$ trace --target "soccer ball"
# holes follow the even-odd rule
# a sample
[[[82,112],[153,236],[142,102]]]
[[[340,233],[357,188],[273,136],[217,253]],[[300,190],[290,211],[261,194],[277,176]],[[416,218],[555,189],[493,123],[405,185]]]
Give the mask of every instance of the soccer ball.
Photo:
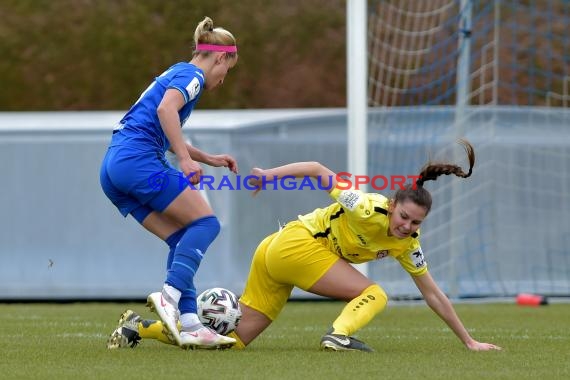
[[[206,290],[199,295],[197,299],[198,312],[198,316],[202,324],[211,328],[221,335],[226,335],[235,330],[241,318],[241,311],[237,296],[229,290],[224,288],[217,287]]]

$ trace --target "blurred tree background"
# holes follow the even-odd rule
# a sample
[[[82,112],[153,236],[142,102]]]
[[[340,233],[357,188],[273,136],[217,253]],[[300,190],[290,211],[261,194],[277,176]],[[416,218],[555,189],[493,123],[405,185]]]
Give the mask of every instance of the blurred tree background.
[[[153,79],[173,63],[190,60],[195,26],[206,16],[212,17],[214,24],[230,30],[237,37],[240,59],[237,66],[231,71],[222,87],[204,95],[198,105],[199,109],[244,108],[340,107],[346,106],[346,40],[345,0],[282,0],[270,2],[259,0],[1,0],[0,5],[0,111],[75,110],[127,110]]]

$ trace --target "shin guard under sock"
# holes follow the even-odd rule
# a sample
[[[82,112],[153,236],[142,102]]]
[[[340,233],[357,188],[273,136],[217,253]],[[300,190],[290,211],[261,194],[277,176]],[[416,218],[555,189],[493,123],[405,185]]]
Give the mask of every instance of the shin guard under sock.
[[[343,335],[350,336],[358,330],[366,325],[372,320],[374,316],[381,312],[385,307],[387,303],[387,296],[383,289],[378,285],[374,284],[365,289],[360,295],[349,302],[344,308],[333,324],[333,333]]]

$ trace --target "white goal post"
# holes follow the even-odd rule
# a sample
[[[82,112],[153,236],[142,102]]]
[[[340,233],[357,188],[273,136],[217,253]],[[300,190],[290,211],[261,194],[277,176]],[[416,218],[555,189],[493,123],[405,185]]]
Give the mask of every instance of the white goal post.
[[[367,88],[368,76],[367,21],[367,0],[348,0],[346,9],[347,17],[347,99],[348,167],[349,172],[356,175],[367,175],[367,146],[367,131],[368,97]],[[368,263],[353,265],[365,275],[368,275]],[[366,187],[360,188],[366,192]]]
[[[570,213],[570,86],[570,37],[570,1],[488,0],[347,0],[348,169],[362,175],[415,175],[427,161],[449,161],[466,168],[466,155],[455,142],[458,137],[465,137],[475,146],[476,162],[472,177],[465,179],[447,175],[425,185],[433,196],[433,207],[422,227],[421,239],[430,271],[445,292],[452,297],[481,297],[514,295],[518,292],[532,292],[553,295],[570,295],[570,220],[563,216]],[[418,291],[392,259],[368,262],[363,270],[372,280],[377,281],[392,295],[417,297]],[[390,196],[394,189],[372,189],[367,189]],[[362,43],[366,45],[366,55],[361,54]],[[361,30],[364,24],[368,28],[365,36]]]

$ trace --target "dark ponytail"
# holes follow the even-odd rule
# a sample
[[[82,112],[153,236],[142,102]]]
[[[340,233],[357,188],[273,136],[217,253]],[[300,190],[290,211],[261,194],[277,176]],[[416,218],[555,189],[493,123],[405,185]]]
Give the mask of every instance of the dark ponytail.
[[[475,155],[473,147],[467,140],[461,139],[457,141],[464,147],[469,161],[469,169],[467,173],[464,172],[462,168],[457,165],[446,163],[428,163],[424,166],[419,174],[420,178],[416,181],[416,185],[422,188],[425,181],[436,180],[439,175],[448,175],[453,174],[459,177],[466,178],[470,176],[475,162]]]
[[[470,176],[475,162],[475,155],[473,147],[467,140],[461,139],[457,141],[464,147],[469,163],[469,169],[466,174],[461,167],[457,165],[448,163],[432,163],[428,162],[421,170],[419,174],[420,177],[415,184],[408,184],[402,189],[398,189],[393,198],[395,203],[403,202],[409,200],[426,209],[426,215],[430,211],[432,203],[432,199],[430,194],[423,186],[426,181],[435,180],[441,175],[448,175],[453,174],[462,178],[466,178]]]

